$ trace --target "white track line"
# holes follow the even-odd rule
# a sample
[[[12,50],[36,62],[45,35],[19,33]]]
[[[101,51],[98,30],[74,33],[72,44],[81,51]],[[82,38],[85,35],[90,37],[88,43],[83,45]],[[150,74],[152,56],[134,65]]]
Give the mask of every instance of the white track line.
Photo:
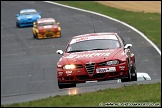
[[[65,7],[77,10],[90,13],[104,17],[115,21],[120,23],[130,28],[136,32],[138,33],[152,45],[157,51],[160,55],[161,57],[161,50],[149,39],[141,32],[135,28],[131,26],[126,23],[113,18],[102,14],[90,11],[86,10],[73,7],[61,4],[49,1],[42,1],[44,2],[53,4]]]

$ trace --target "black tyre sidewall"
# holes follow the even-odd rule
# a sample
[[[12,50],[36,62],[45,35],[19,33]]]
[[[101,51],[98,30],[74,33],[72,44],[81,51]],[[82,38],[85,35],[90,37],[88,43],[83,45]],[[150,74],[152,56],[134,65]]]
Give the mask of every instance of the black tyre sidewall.
[[[20,26],[17,20],[16,23],[16,27],[19,27],[20,29]]]
[[[136,74],[134,75],[136,76],[130,76],[132,77],[131,80],[132,81],[137,81],[137,74],[136,70],[136,66],[135,62],[133,67],[132,65],[131,72],[132,73]]]
[[[122,77],[121,82],[127,82],[131,81],[131,68],[129,60],[128,63],[128,78],[123,78]]]

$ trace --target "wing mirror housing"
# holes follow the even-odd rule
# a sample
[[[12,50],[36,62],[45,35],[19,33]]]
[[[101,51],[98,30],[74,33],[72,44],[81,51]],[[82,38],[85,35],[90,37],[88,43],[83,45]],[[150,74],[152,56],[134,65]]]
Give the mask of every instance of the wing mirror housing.
[[[33,27],[36,27],[36,22],[33,22]]]
[[[56,53],[62,55],[63,55],[63,51],[61,50],[57,50]]]
[[[132,47],[132,44],[126,44],[124,47],[124,49],[126,49]]]

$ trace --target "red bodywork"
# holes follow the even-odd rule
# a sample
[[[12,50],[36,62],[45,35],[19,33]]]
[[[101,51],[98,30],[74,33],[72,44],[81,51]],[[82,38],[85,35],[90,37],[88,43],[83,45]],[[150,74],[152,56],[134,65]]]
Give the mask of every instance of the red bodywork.
[[[61,29],[53,18],[43,18],[38,20],[37,19],[37,24],[38,34],[38,38],[43,38],[56,37],[60,37],[61,35]],[[52,23],[54,24],[51,24]]]
[[[49,30],[52,31],[58,32],[58,25],[51,25],[47,26],[42,26],[38,27],[38,29],[39,33],[43,32],[44,34],[44,32]]]
[[[121,40],[119,40],[121,46],[120,48],[103,50],[94,50],[90,51],[78,52],[68,53],[64,52],[64,54],[60,59],[57,64],[57,72],[58,82],[61,83],[83,83],[87,81],[100,80],[106,80],[120,78],[129,76],[128,75],[128,60],[129,56],[127,55],[130,50],[131,49],[124,49],[124,47],[122,44]],[[73,40],[78,41],[86,40],[88,36],[102,36],[107,35],[114,36],[118,38],[116,33],[94,33],[92,34],[87,34],[73,37],[66,47],[67,48],[68,46]],[[105,62],[111,60],[119,60],[119,64],[108,66],[104,65]],[[76,69],[71,69],[67,70],[63,69],[63,66],[67,64],[74,64],[76,65]],[[133,65],[135,60],[134,55],[135,54],[131,53],[130,58],[130,63],[131,67]]]

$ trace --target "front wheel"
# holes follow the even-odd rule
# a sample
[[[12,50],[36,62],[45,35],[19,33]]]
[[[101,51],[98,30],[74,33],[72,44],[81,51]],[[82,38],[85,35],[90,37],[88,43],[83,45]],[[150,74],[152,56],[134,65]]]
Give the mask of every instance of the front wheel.
[[[17,20],[16,22],[16,27],[20,28],[20,26]]]
[[[33,38],[36,38],[36,36],[33,32]]]
[[[60,38],[61,36],[61,31],[60,33]]]
[[[131,81],[137,81],[137,74],[135,62],[133,67],[132,65],[131,72]]]
[[[127,78],[123,78],[122,77],[121,82],[127,82],[131,81],[131,67],[129,61],[128,62],[128,77]]]
[[[133,81],[137,81],[137,77],[136,66],[134,62],[134,65],[131,67],[132,66],[128,65],[129,70],[128,71],[128,77],[126,78],[121,79],[121,82],[126,82]]]
[[[38,34],[36,32],[35,38],[38,39],[39,39],[38,36]]]

